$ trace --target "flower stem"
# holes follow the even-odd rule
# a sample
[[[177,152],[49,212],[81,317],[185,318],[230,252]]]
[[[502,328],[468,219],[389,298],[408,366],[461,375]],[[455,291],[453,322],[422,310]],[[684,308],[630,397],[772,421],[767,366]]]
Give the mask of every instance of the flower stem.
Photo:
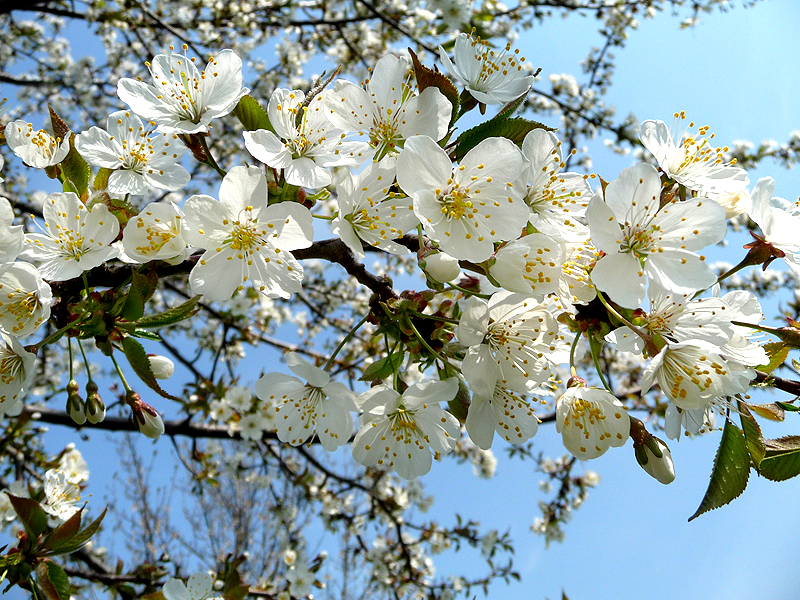
[[[58,339],[62,334],[68,330],[76,327],[80,324],[83,319],[79,319],[79,320],[71,323],[61,328],[36,344],[34,346],[34,353],[38,352],[40,348]]]
[[[597,340],[590,337],[589,342],[590,351],[595,368],[599,378],[603,386],[608,392],[614,394],[604,377],[601,369],[599,363],[599,359],[597,351]]]
[[[88,378],[88,382],[92,383],[92,378],[88,360],[87,359],[85,352],[79,339],[76,339],[79,348],[83,358]],[[71,351],[71,345],[70,347],[70,353]]]
[[[434,320],[454,324],[458,324],[459,320],[447,317],[427,314],[408,309],[404,312],[406,312],[420,318]]]
[[[126,393],[132,393],[133,391],[129,385],[112,352],[112,354],[109,355],[114,366],[120,378]]]
[[[206,164],[213,168],[220,176],[225,177],[227,174],[227,172],[220,168],[213,157],[211,153],[207,143],[204,135],[198,135],[199,140],[202,148],[207,158]]]
[[[652,336],[647,334],[639,328],[634,325],[610,305],[599,290],[597,290],[597,297],[608,311],[627,326],[645,342],[645,349],[650,356],[656,356],[660,351],[653,340]]]
[[[326,371],[330,369],[336,356],[346,343],[350,341],[357,331],[367,320],[369,316],[369,311],[348,333],[335,349],[323,368]]]
[[[421,335],[416,328],[412,321],[409,318],[408,323],[417,338],[420,342],[428,351],[445,365],[449,366],[457,372],[459,372],[457,368],[445,358],[440,355],[440,353],[433,349]]]

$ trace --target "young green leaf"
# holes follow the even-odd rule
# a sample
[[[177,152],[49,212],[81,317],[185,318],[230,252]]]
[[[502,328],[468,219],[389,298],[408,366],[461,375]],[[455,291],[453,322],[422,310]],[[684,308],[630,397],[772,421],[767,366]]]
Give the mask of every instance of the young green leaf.
[[[741,430],[726,419],[719,448],[716,455],[709,485],[698,509],[689,519],[689,522],[706,512],[724,506],[743,493],[747,485],[750,467],[750,455],[744,435]]]
[[[200,298],[200,294],[175,307],[157,315],[154,315],[141,318],[133,323],[137,328],[150,329],[173,324],[191,317],[200,309],[195,308]]]
[[[764,440],[766,449],[765,457],[759,466],[759,474],[773,481],[783,481],[800,475],[800,436],[787,436],[781,438]]]
[[[790,348],[791,347],[781,342],[774,342],[772,343],[768,343],[763,346],[769,357],[769,361],[767,364],[754,367],[757,370],[768,374],[772,372],[783,364],[787,358]]]
[[[757,470],[766,452],[764,441],[760,427],[744,403],[740,402],[739,406],[742,428],[750,455]]]
[[[51,551],[57,550],[60,547],[67,544],[76,536],[80,529],[81,519],[83,509],[81,508],[66,521],[45,537],[41,545],[41,549]]]
[[[275,132],[272,126],[267,113],[253,97],[249,95],[245,95],[239,101],[237,105],[232,112],[239,120],[246,131],[255,131],[261,129],[267,130]]]
[[[37,502],[31,499],[17,497],[11,494],[7,494],[10,502],[15,511],[19,517],[28,535],[32,540],[36,540],[45,530],[47,526],[47,516],[45,512]]]
[[[381,380],[389,377],[398,370],[403,361],[404,352],[395,352],[384,357],[368,366],[364,371],[362,375],[359,379],[361,381],[370,381]]]
[[[173,396],[161,388],[152,371],[149,358],[143,346],[133,337],[128,336],[123,339],[123,350],[129,363],[139,378],[149,387],[163,397],[180,402],[180,399]]]
[[[70,600],[70,586],[68,576],[62,568],[48,559],[39,563],[36,567],[36,577],[37,583],[49,600]]]
[[[489,137],[505,137],[520,147],[526,135],[535,129],[544,129],[550,132],[556,130],[541,123],[521,118],[494,118],[488,121],[464,132],[457,140],[456,159],[460,161],[467,153],[485,139]]]

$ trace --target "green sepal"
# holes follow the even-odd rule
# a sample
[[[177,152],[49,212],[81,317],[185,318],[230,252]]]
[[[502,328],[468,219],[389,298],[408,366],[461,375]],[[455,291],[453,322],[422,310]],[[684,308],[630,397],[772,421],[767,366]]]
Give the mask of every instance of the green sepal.
[[[149,329],[157,328],[173,324],[192,317],[198,310],[197,305],[201,296],[197,295],[183,303],[160,314],[144,317],[132,323],[136,328]]]
[[[740,419],[742,424],[742,428],[750,455],[754,465],[757,470],[766,453],[766,449],[762,433],[758,423],[744,403],[739,402]]]
[[[245,95],[239,101],[237,105],[232,111],[244,128],[248,131],[255,131],[261,129],[275,132],[272,126],[267,113],[255,99],[249,95]]]
[[[7,494],[10,502],[23,525],[30,539],[35,540],[46,530],[47,524],[47,515],[38,502],[28,498],[23,498],[17,497],[11,494]]]
[[[726,505],[743,493],[746,488],[749,477],[750,465],[750,455],[743,431],[726,419],[719,448],[716,455],[708,488],[697,510],[688,520],[691,521],[706,512]]]
[[[412,59],[413,67],[418,89],[420,93],[429,87],[435,87],[440,91],[451,104],[452,108],[451,112],[451,116],[448,128],[452,126],[457,117],[460,104],[459,92],[450,79],[437,70],[432,69],[422,64],[415,53],[409,48],[408,50]]]
[[[465,155],[482,141],[490,137],[505,137],[520,147],[527,134],[536,129],[543,129],[547,131],[555,131],[555,129],[538,122],[519,117],[511,118],[495,118],[488,121],[464,132],[458,139],[455,154],[457,161],[463,159]]]
[[[165,398],[180,402],[181,400],[162,389],[152,371],[149,359],[145,350],[142,344],[132,337],[126,336],[123,340],[123,350],[129,363],[139,378],[149,387],[161,396]]]
[[[43,561],[36,565],[36,580],[39,586],[49,600],[70,600],[70,585],[68,577],[64,570],[58,565],[50,561]]]
[[[791,348],[782,342],[771,342],[773,343],[768,343],[763,346],[769,357],[769,361],[767,364],[754,367],[757,370],[769,374],[782,365],[785,361]]]
[[[362,375],[359,379],[361,381],[369,381],[382,380],[388,378],[398,371],[403,362],[404,356],[404,352],[400,351],[389,354],[369,365],[364,371]]]
[[[800,436],[788,436],[777,439],[770,439],[764,440],[766,448],[765,458],[761,462],[758,471],[764,477],[773,481],[783,481],[800,475]]]

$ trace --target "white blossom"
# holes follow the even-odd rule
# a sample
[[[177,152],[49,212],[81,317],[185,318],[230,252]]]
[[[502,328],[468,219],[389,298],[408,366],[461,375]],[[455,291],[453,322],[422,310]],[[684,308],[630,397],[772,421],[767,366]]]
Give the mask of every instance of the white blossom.
[[[43,168],[59,164],[68,154],[70,146],[69,135],[63,139],[55,138],[43,130],[34,132],[32,124],[20,120],[7,123],[5,130],[6,142],[13,152],[28,165],[35,168]]]
[[[606,452],[609,447],[618,447],[624,445],[630,434],[630,418],[621,402],[614,396],[605,390],[581,386],[568,387],[564,394],[558,399],[556,407],[556,430],[561,433],[564,445],[573,456],[582,460],[597,458]]]

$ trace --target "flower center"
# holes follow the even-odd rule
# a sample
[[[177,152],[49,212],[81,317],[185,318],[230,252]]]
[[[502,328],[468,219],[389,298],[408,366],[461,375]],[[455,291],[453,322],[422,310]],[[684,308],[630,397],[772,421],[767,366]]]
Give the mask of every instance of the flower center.
[[[462,219],[465,214],[470,215],[473,207],[472,203],[469,199],[470,188],[460,188],[457,183],[450,191],[440,198],[440,202],[442,206],[441,211],[446,216],[451,219]],[[437,195],[442,193],[437,189]]]
[[[16,379],[24,379],[25,375],[24,368],[24,364],[22,358],[17,354],[5,343],[0,349],[0,381],[5,385],[11,385]]]

